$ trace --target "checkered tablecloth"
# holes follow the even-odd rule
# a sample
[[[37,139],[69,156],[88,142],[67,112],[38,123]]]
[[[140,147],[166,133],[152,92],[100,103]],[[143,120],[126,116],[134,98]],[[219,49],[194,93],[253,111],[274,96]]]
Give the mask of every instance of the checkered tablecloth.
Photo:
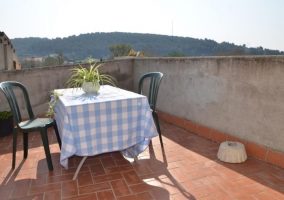
[[[81,89],[60,89],[55,91],[62,93],[64,96],[60,96],[55,107],[55,117],[61,137],[62,143],[60,162],[62,166],[68,169],[68,158],[75,154],[79,156],[91,156],[107,152],[120,151],[127,157],[132,157],[126,150],[129,147],[136,156],[145,150],[148,146],[151,139],[157,135],[157,131],[152,116],[151,110],[148,103],[147,97],[131,92],[110,86],[101,86],[100,92],[97,96],[84,93]],[[52,95],[51,102],[55,99]]]

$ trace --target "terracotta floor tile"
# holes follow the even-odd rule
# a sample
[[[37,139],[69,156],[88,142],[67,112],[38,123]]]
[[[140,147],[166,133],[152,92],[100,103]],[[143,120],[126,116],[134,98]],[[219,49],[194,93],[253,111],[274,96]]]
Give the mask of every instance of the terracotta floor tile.
[[[116,162],[114,161],[112,157],[105,157],[107,158],[102,158],[100,159],[102,163],[104,168],[113,167],[117,166]]]
[[[122,174],[124,177],[128,185],[132,185],[142,183],[142,180],[141,179],[136,172],[137,171],[132,170],[130,171],[122,172]]]
[[[89,194],[77,196],[66,198],[63,199],[65,200],[98,200],[97,195],[96,193],[92,193],[94,194]]]
[[[136,195],[127,195],[129,196],[124,196],[116,198],[116,200],[137,200],[138,199]]]
[[[48,176],[46,180],[46,182],[47,184],[61,182],[65,181],[69,181],[72,180],[73,176],[73,174],[64,174],[66,175],[52,176]]]
[[[146,182],[159,179],[159,180],[162,179],[166,178],[171,177],[170,173],[166,170],[163,171],[154,173],[143,175],[140,176],[142,180]]]
[[[267,187],[263,188],[264,192],[270,195],[271,195],[276,198],[280,200],[280,199],[284,199],[284,190],[280,188],[272,187]]]
[[[251,185],[248,185],[241,187],[233,189],[227,191],[229,194],[235,198],[241,198],[252,195],[262,192],[263,192],[263,188],[262,190],[258,185],[254,184],[249,184]]]
[[[67,170],[63,168],[62,169],[62,175],[69,174],[70,174],[74,175],[77,169],[77,165],[76,167],[68,168],[68,170]],[[90,171],[89,166],[85,166],[83,165],[80,170],[80,172],[82,172],[89,171],[89,169]]]
[[[131,163],[127,160],[125,159],[123,160],[119,160],[115,161],[118,166],[127,165]]]
[[[175,194],[178,193],[183,190],[183,189],[178,182],[178,181],[173,178],[166,178],[162,179],[162,184],[165,189],[171,194]]]
[[[272,200],[276,200],[279,198],[276,198],[271,195],[264,192],[261,193],[259,193],[252,196],[259,200],[269,200],[267,199]]]
[[[102,182],[115,180],[123,178],[122,174],[120,173],[115,173],[111,174],[97,176],[93,176],[93,180],[95,184],[96,183]]]
[[[0,195],[1,199],[8,199],[13,191],[13,189],[9,189],[7,190],[0,190]]]
[[[284,187],[284,181],[282,177],[278,177],[274,175],[268,171],[266,172],[265,172],[257,174],[257,176],[275,185],[280,187]]]
[[[79,188],[81,186],[93,184],[92,173],[89,171],[85,171],[87,172],[79,172],[78,177],[77,175],[78,184]]]
[[[182,169],[185,173],[187,172],[198,171],[198,169],[203,168],[196,165],[191,163],[189,163],[191,162],[186,159],[179,161],[173,163],[179,168]]]
[[[60,151],[53,130],[48,131],[51,154],[54,169],[51,173],[48,169],[40,135],[36,133],[29,134],[29,158],[23,161],[23,144],[22,137],[18,137],[18,148],[16,156],[16,165],[15,170],[11,170],[12,148],[12,136],[0,138],[0,199],[38,199],[87,200],[91,199],[144,200],[162,200],[201,199],[206,200],[241,199],[245,200],[268,199],[284,199],[284,169],[272,165],[250,157],[244,163],[224,163],[217,158],[218,144],[186,130],[161,121],[161,128],[163,136],[164,148],[162,148],[158,137],[154,137],[149,147],[139,156],[140,164],[131,159],[124,158],[120,152],[112,152],[88,157],[81,169],[76,180],[71,180],[82,158],[78,156],[69,157],[69,170],[65,170],[60,163]]]
[[[23,197],[11,198],[11,200],[44,200],[44,194],[42,193],[43,194],[38,194],[25,196]]]
[[[175,168],[170,170],[169,171],[172,177],[174,177],[174,178],[177,182],[182,183],[187,181],[191,179],[190,178],[185,171],[182,170],[184,169],[179,168]]]
[[[111,189],[111,187],[109,183],[110,182],[103,182],[105,183],[101,183],[85,186],[83,186],[78,188],[80,196],[82,194],[84,194],[98,192],[100,191],[107,190]]]
[[[61,190],[56,190],[58,191],[54,191],[46,192],[45,195],[44,200],[50,200],[61,199]]]
[[[101,163],[100,159],[95,156],[91,156],[89,157],[85,160],[84,165],[92,165],[101,164]],[[82,159],[76,159],[75,164],[76,166],[80,164],[81,160]],[[83,159],[82,157],[78,157],[78,158],[82,158]]]
[[[119,152],[114,152],[112,153],[112,157],[113,157],[115,161],[122,160],[124,160],[124,156]]]
[[[120,172],[124,171],[133,170],[133,166],[130,164],[126,165],[125,165],[113,167],[105,168],[105,170],[107,174]]]
[[[136,194],[137,200],[141,200],[139,199],[143,200],[141,199],[146,200],[152,200],[153,199],[152,195],[148,192],[144,192]]]
[[[221,169],[218,167],[213,167],[214,170],[218,172],[218,175],[220,175],[224,177],[225,178],[230,179],[237,178],[242,176],[242,174],[238,173],[237,172],[225,167],[222,167]]]
[[[62,197],[67,197],[79,195],[78,194],[77,181],[75,180],[70,180],[72,181],[68,181],[62,182]]]
[[[231,182],[237,186],[240,187],[252,184],[254,183],[254,180],[250,178],[243,176],[245,177],[241,177],[234,179],[232,179]]]
[[[187,173],[190,179],[196,179],[209,176],[216,176],[220,175],[214,170],[215,169],[209,168],[205,170],[194,171],[190,172]]]
[[[133,166],[138,174],[141,175],[146,174],[150,174],[151,172],[151,171],[148,167],[147,165],[143,164],[134,164]]]
[[[265,171],[265,169],[261,167],[255,166],[248,166],[250,167],[243,168],[239,170],[236,170],[243,175],[250,175],[258,173]]]
[[[188,191],[183,191],[180,193],[173,195],[174,200],[175,199],[181,200],[185,199],[183,200],[194,199],[201,199],[201,198],[209,196],[208,191],[207,193],[204,189],[200,188],[196,188],[198,189],[192,189]]]
[[[100,199],[115,200],[115,197],[112,191],[111,190],[107,190],[107,191],[98,192],[97,195],[98,199],[100,200]]]
[[[210,195],[216,199],[220,199],[220,200],[224,199],[228,200],[233,199],[231,200],[235,199],[230,195],[215,184],[210,184],[212,185],[207,185],[201,188],[204,188]]]
[[[111,181],[110,183],[114,192],[117,197],[121,196],[130,195],[131,193],[131,192],[126,183],[124,179],[118,179],[120,180]]]
[[[207,179],[208,179],[212,182],[216,184],[221,188],[225,190],[225,191],[231,189],[238,187],[234,182],[235,179],[233,180],[232,181],[227,179],[220,176],[210,176],[212,177],[207,177]]]
[[[56,190],[61,189],[61,183],[55,183],[53,184],[49,184],[38,186],[34,186],[30,187],[29,194],[35,194],[47,192]]]
[[[14,187],[14,189],[11,195],[11,197],[13,197],[26,196],[28,193],[30,186],[31,180],[29,179],[25,180],[23,180],[17,181]]]
[[[159,188],[163,188],[162,187],[161,183],[159,187],[157,187],[149,184],[149,182],[145,183],[141,183],[136,185],[129,186],[129,187],[133,193],[138,193],[154,190]]]
[[[162,188],[160,188],[150,191],[151,195],[156,199],[166,200],[170,199],[170,196],[169,191],[166,190]]]
[[[97,164],[93,165],[89,165],[90,170],[93,176],[97,176],[106,174],[106,173],[103,166],[101,165],[103,164]]]

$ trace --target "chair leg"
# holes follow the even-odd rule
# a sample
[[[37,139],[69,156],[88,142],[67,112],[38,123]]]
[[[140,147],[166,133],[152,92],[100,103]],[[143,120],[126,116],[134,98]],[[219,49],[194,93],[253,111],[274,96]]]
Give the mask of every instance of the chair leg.
[[[155,119],[157,130],[159,134],[160,143],[163,148],[163,144],[161,132],[159,122],[158,115],[155,111],[153,112],[152,113],[154,119]]]
[[[61,140],[58,130],[57,124],[55,120],[54,119],[53,125],[54,129],[57,139],[60,149],[61,151]]]
[[[13,131],[13,152],[12,165],[12,169],[16,168],[15,167],[16,156],[17,146],[17,137],[18,133],[17,128],[14,128]]]
[[[23,133],[23,141],[24,155],[24,159],[26,159],[28,155],[28,133]]]
[[[41,135],[44,148],[47,162],[49,170],[49,171],[53,171],[53,167],[51,157],[49,146],[48,138],[46,129],[44,129],[40,131],[40,133]]]

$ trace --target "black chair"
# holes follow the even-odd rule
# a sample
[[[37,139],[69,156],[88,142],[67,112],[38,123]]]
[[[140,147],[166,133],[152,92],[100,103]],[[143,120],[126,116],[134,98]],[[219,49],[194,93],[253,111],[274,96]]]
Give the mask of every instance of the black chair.
[[[163,74],[159,72],[149,72],[151,73],[147,73],[140,77],[139,84],[138,92],[139,94],[143,94],[143,90],[142,92],[143,86],[143,82],[147,79],[149,79],[150,80],[149,95],[147,96],[150,107],[152,110],[152,115],[155,121],[156,125],[159,135],[161,146],[163,147],[162,137],[159,122],[158,115],[155,109],[156,107],[156,102],[158,94],[159,86],[163,77]]]
[[[41,135],[46,157],[47,162],[49,170],[52,171],[53,167],[50,152],[47,131],[48,128],[52,127],[54,128],[59,146],[61,149],[61,141],[55,120],[48,118],[36,118],[33,113],[30,102],[29,97],[27,90],[24,85],[18,82],[10,81],[0,83],[0,88],[4,93],[8,101],[13,114],[13,117],[15,121],[16,125],[13,130],[13,148],[12,169],[16,168],[15,167],[16,154],[17,144],[17,140],[18,132],[22,132],[23,134],[24,160],[28,155],[28,132],[37,132],[39,131]],[[25,101],[25,105],[29,116],[29,120],[22,121],[22,118],[17,100],[14,92],[22,92]]]

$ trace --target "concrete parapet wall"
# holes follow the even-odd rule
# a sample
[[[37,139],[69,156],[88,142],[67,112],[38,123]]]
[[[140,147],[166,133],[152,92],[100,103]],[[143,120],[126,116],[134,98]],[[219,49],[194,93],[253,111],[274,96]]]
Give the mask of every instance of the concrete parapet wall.
[[[134,64],[134,90],[137,90],[138,81],[140,76],[146,72],[161,71],[164,75],[160,88],[157,103],[157,109],[174,116],[186,119],[193,122],[227,134],[284,153],[284,77],[284,56],[239,56],[237,57],[205,57],[183,58],[145,58],[135,59]]]

